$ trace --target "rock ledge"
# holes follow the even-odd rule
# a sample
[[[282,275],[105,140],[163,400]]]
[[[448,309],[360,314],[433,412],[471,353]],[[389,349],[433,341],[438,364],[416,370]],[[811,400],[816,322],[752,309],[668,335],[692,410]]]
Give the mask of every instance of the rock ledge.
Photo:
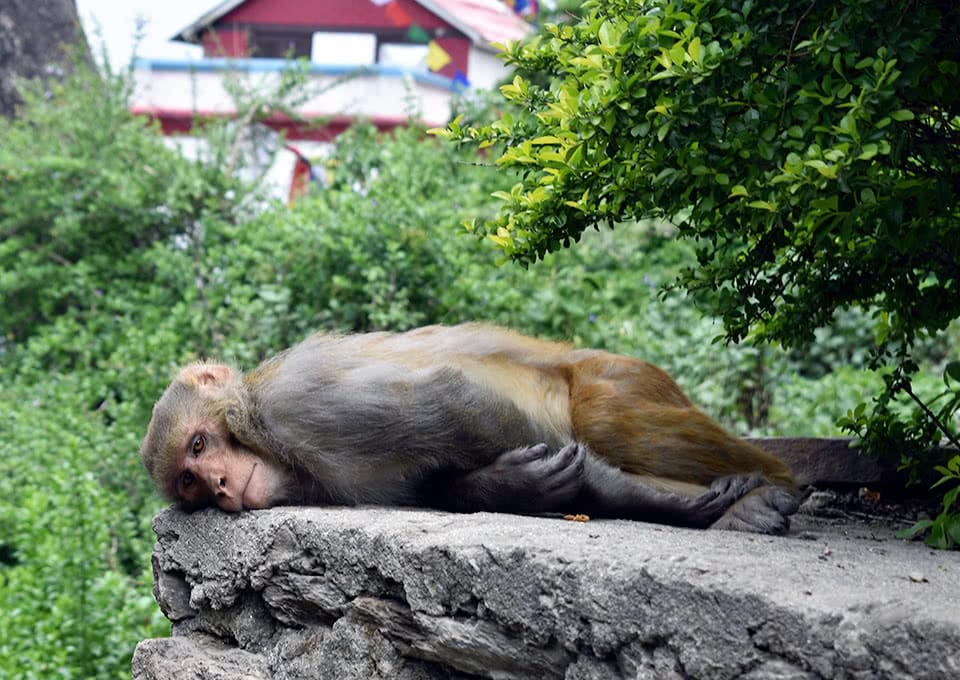
[[[377,678],[752,678],[960,678],[960,561],[956,555],[893,539],[888,529],[798,515],[790,536],[783,538],[680,529],[622,521],[569,522],[557,519],[490,514],[457,515],[428,511],[373,508],[280,508],[230,515],[214,510],[188,514],[166,509],[154,521],[158,542],[154,555],[155,593],[165,614],[174,622],[172,638],[142,641],[134,655],[133,676],[138,679]]]

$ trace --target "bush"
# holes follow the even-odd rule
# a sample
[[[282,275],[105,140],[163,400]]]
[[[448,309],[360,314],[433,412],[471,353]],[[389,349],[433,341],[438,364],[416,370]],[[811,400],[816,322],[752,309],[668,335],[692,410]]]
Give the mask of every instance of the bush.
[[[32,679],[53,677],[114,678],[128,676],[133,645],[141,638],[168,634],[169,627],[150,595],[151,576],[149,556],[153,537],[148,523],[157,503],[143,493],[132,492],[142,475],[130,453],[137,450],[136,430],[128,425],[107,425],[104,413],[75,406],[97,397],[83,379],[69,377],[32,386],[0,386],[0,498],[0,619],[0,676]]]
[[[194,260],[182,246],[184,236],[207,224],[234,220],[235,207],[223,199],[238,183],[167,149],[158,132],[127,112],[128,84],[122,75],[100,77],[81,65],[65,83],[36,83],[25,90],[23,115],[14,121],[0,120],[0,177],[4,177],[4,198],[0,205],[0,375],[0,610],[0,675],[12,677],[126,677],[135,642],[170,630],[150,596],[150,518],[161,505],[142,472],[137,455],[139,437],[153,401],[190,344],[202,346],[205,333],[192,306]]]
[[[570,244],[591,226],[660,217],[677,225],[680,236],[696,243],[696,265],[684,269],[679,282],[724,323],[724,336],[803,348],[848,308],[861,308],[869,315],[873,345],[866,364],[882,372],[883,386],[872,411],[855,410],[842,422],[871,450],[915,460],[917,448],[929,451],[944,437],[958,445],[957,401],[935,413],[912,384],[918,368],[916,350],[960,316],[960,92],[955,86],[960,67],[960,6],[949,0],[925,0],[910,4],[856,0],[825,4],[794,0],[759,3],[735,0],[614,0],[585,3],[589,11],[573,25],[548,25],[543,34],[506,49],[506,61],[521,73],[500,91],[516,108],[491,124],[464,128],[456,121],[439,134],[466,145],[497,148],[496,165],[520,172],[521,180],[500,196],[505,204],[495,220],[471,225],[516,259],[527,263]],[[912,404],[907,426],[897,411]]]

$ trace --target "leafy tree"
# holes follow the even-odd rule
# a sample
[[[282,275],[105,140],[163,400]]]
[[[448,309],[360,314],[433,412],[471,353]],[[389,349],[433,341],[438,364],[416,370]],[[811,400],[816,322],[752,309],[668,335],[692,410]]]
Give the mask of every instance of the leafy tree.
[[[872,312],[875,342],[869,362],[873,368],[888,366],[886,388],[869,414],[861,407],[843,423],[875,449],[897,447],[911,459],[944,436],[957,443],[957,381],[948,379],[941,408],[932,409],[910,387],[917,365],[911,352],[920,340],[945,329],[960,313],[960,64],[960,6],[952,0],[811,2],[807,0],[615,0],[585,3],[586,15],[574,25],[549,25],[534,39],[506,47],[505,59],[519,74],[500,90],[516,109],[489,125],[464,128],[456,120],[442,135],[480,148],[498,144],[497,165],[518,170],[523,178],[500,197],[505,203],[497,219],[468,226],[496,242],[508,256],[527,263],[579,239],[585,228],[653,217],[673,221],[682,237],[696,242],[697,265],[684,270],[679,280],[724,321],[726,339],[737,341],[749,336],[795,348],[806,344],[844,308],[859,306]],[[909,419],[897,410],[897,397],[908,396],[919,408]],[[530,74],[548,73],[546,85]]]

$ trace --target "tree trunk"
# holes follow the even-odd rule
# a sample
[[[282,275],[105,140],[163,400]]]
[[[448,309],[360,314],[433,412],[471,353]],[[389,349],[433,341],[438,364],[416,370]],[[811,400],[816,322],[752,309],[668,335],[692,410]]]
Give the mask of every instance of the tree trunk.
[[[22,78],[49,77],[58,77],[65,73],[72,62],[65,48],[74,44],[88,60],[89,54],[84,34],[80,25],[74,0],[1,0],[0,5],[0,115],[8,117],[13,116],[20,101],[17,91],[17,81]]]

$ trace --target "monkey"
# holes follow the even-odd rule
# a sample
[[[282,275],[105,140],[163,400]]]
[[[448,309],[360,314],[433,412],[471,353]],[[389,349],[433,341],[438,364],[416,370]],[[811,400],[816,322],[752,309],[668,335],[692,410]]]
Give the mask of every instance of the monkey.
[[[183,367],[156,403],[139,453],[160,493],[189,510],[213,505],[232,512],[291,504],[420,506],[459,512],[487,511],[542,515],[561,513],[773,534],[785,533],[798,504],[796,483],[786,463],[731,434],[697,408],[664,370],[636,358],[529,337],[498,326],[470,323],[454,326],[429,326],[401,333],[315,334],[244,374],[222,363],[202,361]]]

